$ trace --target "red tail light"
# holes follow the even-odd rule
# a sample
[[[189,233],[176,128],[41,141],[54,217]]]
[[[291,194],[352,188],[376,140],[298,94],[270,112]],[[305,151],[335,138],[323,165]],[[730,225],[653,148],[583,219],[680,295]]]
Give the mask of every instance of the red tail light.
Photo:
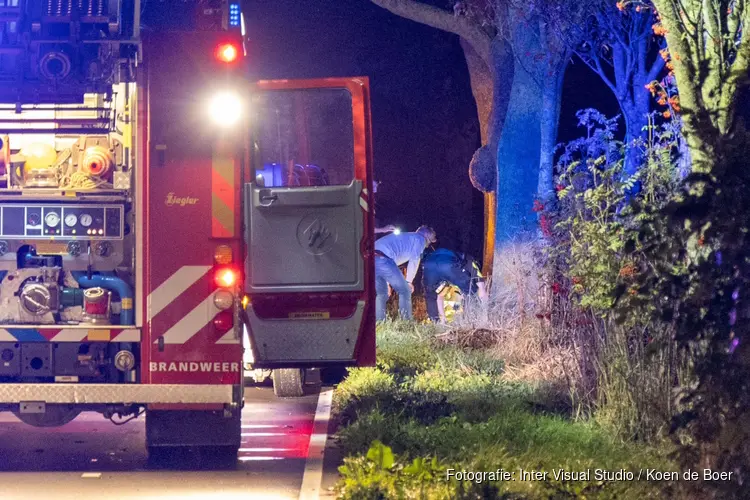
[[[231,288],[235,286],[238,280],[238,274],[233,268],[219,268],[216,273],[215,278],[216,285],[223,288]]]
[[[239,51],[237,47],[233,44],[229,43],[223,43],[218,46],[215,53],[216,58],[220,61],[228,64],[233,62],[237,59],[239,55]]]
[[[214,326],[218,333],[224,333],[230,330],[234,325],[234,317],[232,311],[223,311],[216,315],[213,321]]]

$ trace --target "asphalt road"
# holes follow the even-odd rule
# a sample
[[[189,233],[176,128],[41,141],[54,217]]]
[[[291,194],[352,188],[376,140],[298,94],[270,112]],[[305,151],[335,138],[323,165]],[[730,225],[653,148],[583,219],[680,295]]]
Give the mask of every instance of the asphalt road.
[[[48,499],[72,499],[79,500],[91,498],[188,500],[192,499],[251,500],[257,499],[316,498],[309,493],[319,491],[322,465],[315,457],[319,457],[326,428],[320,415],[326,417],[325,396],[320,397],[316,388],[312,394],[298,399],[277,399],[269,387],[248,387],[246,391],[246,403],[242,418],[242,445],[236,467],[223,470],[211,470],[212,466],[191,455],[181,457],[167,468],[150,468],[146,455],[144,419],[140,418],[118,427],[97,413],[84,413],[64,426],[56,428],[35,428],[19,422],[11,413],[0,413],[0,500]]]

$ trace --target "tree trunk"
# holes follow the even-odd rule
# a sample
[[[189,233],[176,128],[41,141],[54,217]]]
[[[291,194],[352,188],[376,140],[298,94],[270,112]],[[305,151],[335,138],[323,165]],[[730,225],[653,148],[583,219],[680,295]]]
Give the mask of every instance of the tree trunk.
[[[515,52],[513,79],[507,112],[499,139],[497,161],[498,172],[497,191],[496,248],[515,240],[532,232],[536,222],[532,210],[539,180],[541,115],[542,109],[542,88],[529,72],[527,65],[533,65],[531,61],[521,59],[526,54],[544,54],[535,34],[529,29],[519,25],[514,34],[514,48]]]
[[[493,72],[465,39],[459,38],[468,67],[472,92],[476,105],[480,128],[481,146],[489,144],[490,131],[493,112],[493,95],[494,89]],[[483,273],[490,273],[494,254],[494,229],[495,197],[494,193],[484,193],[484,231],[483,254]]]
[[[623,169],[621,175],[622,180],[627,180],[637,173],[644,163],[645,158],[642,144],[648,139],[648,132],[643,129],[648,126],[648,102],[645,111],[637,106],[630,103],[624,105],[621,103],[626,126],[625,135],[625,153]],[[625,194],[628,199],[636,195],[641,191],[642,185],[641,181],[637,180],[630,188],[625,190]]]
[[[626,154],[622,177],[628,178],[637,173],[642,164],[644,159],[641,148],[635,145],[647,139],[648,135],[646,128],[648,124],[648,115],[650,111],[650,93],[643,87],[648,83],[646,75],[634,80],[630,87],[627,98],[619,102],[626,128],[625,133]],[[635,186],[630,194],[638,194],[640,186]]]
[[[460,43],[466,60],[470,78],[470,83],[473,96],[476,104],[480,130],[481,140],[481,145],[488,144],[489,136],[490,121],[493,103],[493,78],[492,71],[465,39],[460,38]]]
[[[476,103],[482,141],[482,146],[486,146],[496,154],[498,141],[507,110],[513,73],[512,69],[513,65],[512,55],[501,38],[497,37],[492,43],[492,51],[493,67],[490,69],[469,43],[461,38],[461,43],[466,59],[469,70],[472,93]],[[484,228],[483,271],[486,276],[491,275],[495,248],[495,242],[496,192],[484,193]]]
[[[554,205],[556,201],[554,186],[554,152],[557,141],[557,137],[561,107],[563,79],[569,56],[568,51],[563,51],[564,53],[558,56],[551,55],[554,59],[550,65],[550,71],[543,78],[541,119],[540,130],[540,165],[538,177],[537,195],[542,203],[546,206]]]

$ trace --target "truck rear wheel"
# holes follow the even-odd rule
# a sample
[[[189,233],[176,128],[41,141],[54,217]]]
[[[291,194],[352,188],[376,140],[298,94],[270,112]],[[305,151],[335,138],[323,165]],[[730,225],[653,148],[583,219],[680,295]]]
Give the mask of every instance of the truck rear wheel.
[[[272,374],[274,393],[277,397],[287,398],[296,397],[300,397],[304,395],[305,378],[303,369],[291,368],[275,369]]]

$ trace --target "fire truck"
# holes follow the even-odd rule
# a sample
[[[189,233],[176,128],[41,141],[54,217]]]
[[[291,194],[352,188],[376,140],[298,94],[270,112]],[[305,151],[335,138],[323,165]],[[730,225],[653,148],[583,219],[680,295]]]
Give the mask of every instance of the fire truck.
[[[372,365],[375,360],[372,169],[368,79],[341,78],[306,81],[248,81],[244,19],[239,3],[217,0],[142,2],[138,0],[0,0],[0,411],[10,411],[24,423],[36,426],[62,426],[84,411],[95,411],[116,422],[145,414],[147,445],[151,456],[173,448],[196,448],[235,455],[239,446],[246,369],[270,372],[278,396],[302,396],[308,370]]]

